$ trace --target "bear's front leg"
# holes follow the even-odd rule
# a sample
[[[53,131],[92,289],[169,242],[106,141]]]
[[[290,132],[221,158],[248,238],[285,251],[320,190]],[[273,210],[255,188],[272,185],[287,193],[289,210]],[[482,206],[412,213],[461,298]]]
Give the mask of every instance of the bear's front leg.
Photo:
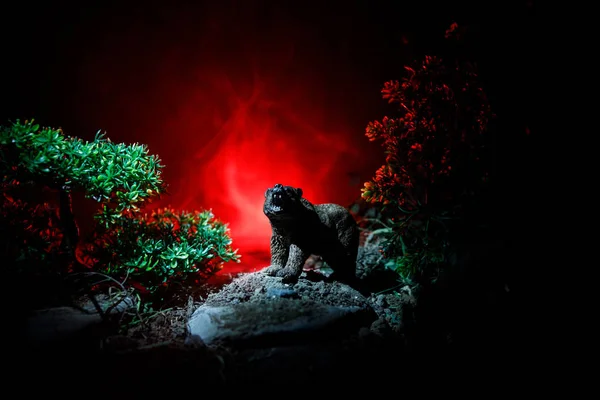
[[[279,235],[273,234],[270,241],[271,259],[271,265],[264,270],[265,274],[272,276],[276,276],[279,271],[283,270],[286,265],[288,261],[289,249],[290,243],[283,236]]]
[[[276,272],[276,277],[283,277],[282,282],[295,282],[298,278],[302,272],[303,267],[306,260],[310,254],[303,251],[297,246],[294,244],[289,245],[289,254],[287,262],[284,268]]]

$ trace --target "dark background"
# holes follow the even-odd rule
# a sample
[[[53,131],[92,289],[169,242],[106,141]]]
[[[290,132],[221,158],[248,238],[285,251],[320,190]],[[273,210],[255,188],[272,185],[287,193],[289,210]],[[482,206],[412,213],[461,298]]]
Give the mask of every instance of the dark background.
[[[164,179],[170,184],[171,196],[156,203],[190,209],[213,208],[217,216],[230,224],[235,244],[243,254],[267,250],[269,228],[261,210],[263,190],[277,182],[300,186],[311,201],[348,204],[360,196],[361,184],[372,177],[384,158],[380,146],[364,137],[365,124],[391,112],[379,94],[384,81],[403,78],[403,65],[425,54],[437,54],[445,31],[453,21],[470,30],[464,49],[476,59],[497,120],[495,185],[501,229],[511,230],[510,249],[518,252],[529,246],[536,227],[532,217],[535,206],[537,159],[534,143],[536,131],[533,119],[534,1],[329,1],[275,2],[241,1],[155,2],[5,2],[0,6],[1,90],[0,125],[13,120],[34,118],[44,126],[62,127],[66,134],[91,139],[96,131],[105,130],[113,141],[146,143],[165,163]],[[244,269],[260,267],[248,257]]]

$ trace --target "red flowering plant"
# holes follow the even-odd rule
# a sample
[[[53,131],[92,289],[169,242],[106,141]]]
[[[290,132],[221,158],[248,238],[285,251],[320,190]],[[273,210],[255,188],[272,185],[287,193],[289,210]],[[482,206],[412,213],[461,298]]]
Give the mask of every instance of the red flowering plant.
[[[487,98],[479,82],[475,65],[458,57],[445,57],[425,56],[423,60],[405,68],[407,74],[403,79],[386,82],[382,90],[383,98],[395,107],[396,115],[368,123],[366,135],[370,141],[381,140],[386,156],[385,163],[376,172],[375,177],[364,185],[362,196],[366,201],[383,205],[386,219],[378,231],[386,234],[382,250],[387,261],[386,266],[395,270],[405,282],[420,282],[437,279],[442,270],[457,260],[456,248],[461,245],[459,231],[467,229],[479,198],[489,182],[489,158],[487,140],[488,122],[492,116]],[[457,39],[455,23],[447,33],[447,38]]]

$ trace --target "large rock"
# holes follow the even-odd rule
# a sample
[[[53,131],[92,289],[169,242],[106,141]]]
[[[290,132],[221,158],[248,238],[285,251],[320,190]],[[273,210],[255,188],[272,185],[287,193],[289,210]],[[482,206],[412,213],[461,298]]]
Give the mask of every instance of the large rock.
[[[29,345],[35,347],[71,340],[79,335],[86,330],[101,323],[102,319],[100,315],[96,313],[87,313],[79,309],[72,307],[66,306],[37,310],[30,315],[26,321],[25,337]]]
[[[218,292],[210,295],[204,304],[194,312],[188,323],[189,334],[200,337],[206,344],[226,343],[231,346],[243,345],[247,347],[250,340],[257,346],[261,346],[276,343],[311,341],[356,333],[363,327],[368,327],[377,317],[364,295],[344,284],[338,283],[314,282],[303,278],[293,285],[283,283],[281,279],[258,272],[240,275]]]
[[[87,342],[92,346],[97,346],[102,337],[108,333],[108,325],[88,298],[77,307],[69,306],[54,307],[32,311],[27,317],[24,324],[23,340],[32,348],[38,348],[49,346],[77,347]],[[129,297],[124,298],[116,303],[103,299],[107,296],[99,296],[96,300],[104,313],[117,314],[134,307],[135,303],[133,299]]]
[[[315,378],[325,373],[330,375],[334,372],[342,377],[365,361],[363,355],[370,354],[370,350],[364,348],[364,335],[378,318],[369,300],[359,292],[342,283],[301,279],[295,284],[283,284],[281,279],[257,272],[240,275],[218,292],[210,295],[206,300],[192,315],[188,322],[188,329],[191,336],[202,340],[206,345],[228,349],[235,357],[236,373],[231,376],[239,383],[257,383],[269,381],[286,382],[293,380]]]
[[[321,304],[311,300],[301,300],[282,298],[272,298],[223,306],[202,305],[194,313],[188,324],[189,334],[198,336],[208,345],[218,344],[241,345],[248,346],[250,342],[259,347],[276,344],[292,343],[296,344],[306,341],[320,340],[337,336],[347,337],[348,332],[357,333],[361,327],[367,327],[377,318],[372,310],[357,306],[337,306]]]

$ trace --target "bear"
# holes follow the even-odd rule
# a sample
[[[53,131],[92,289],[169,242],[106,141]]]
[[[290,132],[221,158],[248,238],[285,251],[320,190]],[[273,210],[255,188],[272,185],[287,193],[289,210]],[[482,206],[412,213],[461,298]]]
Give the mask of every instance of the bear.
[[[356,265],[359,243],[359,228],[355,219],[345,207],[334,203],[313,204],[303,197],[302,189],[275,183],[274,187],[266,189],[263,211],[270,223],[272,231],[270,242],[271,264],[264,270],[268,275],[282,277],[284,282],[296,282],[301,273],[305,262],[311,254],[320,256],[334,270],[331,279],[347,283],[354,282],[356,275]]]

